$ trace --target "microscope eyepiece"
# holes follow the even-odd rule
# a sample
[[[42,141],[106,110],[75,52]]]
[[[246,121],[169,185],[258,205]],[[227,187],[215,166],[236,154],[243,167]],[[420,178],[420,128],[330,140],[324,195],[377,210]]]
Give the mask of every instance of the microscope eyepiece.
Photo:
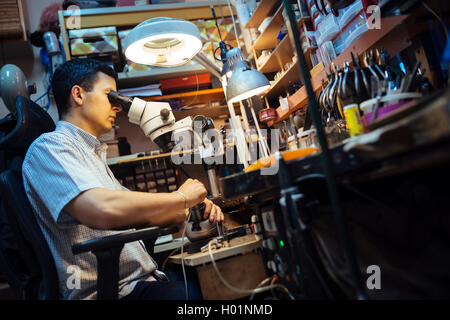
[[[133,99],[129,97],[125,96],[122,95],[115,91],[110,91],[108,94],[108,98],[111,104],[116,105],[120,105],[125,112],[128,113],[129,110],[133,101]]]

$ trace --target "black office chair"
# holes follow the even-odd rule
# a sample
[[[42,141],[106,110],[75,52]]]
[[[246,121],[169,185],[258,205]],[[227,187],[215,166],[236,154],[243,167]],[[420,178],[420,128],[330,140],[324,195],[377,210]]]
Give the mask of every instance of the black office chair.
[[[23,187],[21,166],[24,157],[30,145],[40,134],[54,130],[55,126],[50,116],[40,107],[26,97],[18,96],[16,100],[16,112],[0,120],[0,139],[1,167],[3,171],[0,174],[0,268],[17,298],[23,300],[33,299],[54,300],[59,298],[58,281],[55,263],[27,198]],[[147,249],[151,255],[155,240],[159,236],[175,232],[177,227],[165,228],[151,227],[96,239],[73,245],[72,250],[74,254],[92,251],[97,258],[97,268],[98,272],[97,287],[98,299],[118,299],[119,255],[125,243],[141,240],[145,240]]]

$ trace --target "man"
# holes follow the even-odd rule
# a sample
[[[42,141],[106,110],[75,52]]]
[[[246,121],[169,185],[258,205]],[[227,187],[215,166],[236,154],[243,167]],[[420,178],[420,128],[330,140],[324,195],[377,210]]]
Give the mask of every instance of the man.
[[[136,225],[163,226],[183,222],[186,218],[186,209],[203,201],[206,205],[205,216],[209,215],[210,221],[224,221],[221,209],[205,198],[207,193],[203,184],[190,178],[174,193],[147,193],[130,191],[120,185],[106,164],[106,145],[101,143],[97,138],[111,129],[120,107],[111,105],[107,94],[112,90],[116,91],[117,75],[110,67],[92,59],[75,59],[65,63],[55,71],[52,81],[52,87],[60,118],[53,132],[43,134],[30,146],[23,163],[23,177],[25,190],[55,261],[59,280],[60,296],[64,299],[91,299],[96,297],[96,283],[97,279],[96,258],[91,252],[74,256],[71,251],[71,246],[76,243],[117,233],[114,229]],[[161,289],[165,286],[156,280],[164,275],[156,269],[156,262],[148,255],[141,241],[125,244],[120,257],[119,284],[119,297],[160,298],[180,298],[181,287],[166,281],[169,291],[155,295],[153,288]],[[80,271],[80,286],[69,285],[72,267]]]

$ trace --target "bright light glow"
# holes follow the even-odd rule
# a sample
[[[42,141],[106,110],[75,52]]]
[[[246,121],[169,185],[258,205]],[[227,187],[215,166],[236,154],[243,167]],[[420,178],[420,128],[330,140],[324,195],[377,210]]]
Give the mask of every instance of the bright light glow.
[[[192,35],[180,33],[167,33],[163,34],[153,35],[136,41],[128,46],[125,52],[125,56],[130,60],[136,63],[148,65],[152,65],[164,67],[169,67],[183,65],[190,61],[202,48],[202,44],[200,39]]]
[[[233,103],[247,99],[254,96],[262,94],[267,91],[270,87],[270,83],[269,85],[265,85],[248,91],[241,94],[230,99],[229,100],[230,103]]]

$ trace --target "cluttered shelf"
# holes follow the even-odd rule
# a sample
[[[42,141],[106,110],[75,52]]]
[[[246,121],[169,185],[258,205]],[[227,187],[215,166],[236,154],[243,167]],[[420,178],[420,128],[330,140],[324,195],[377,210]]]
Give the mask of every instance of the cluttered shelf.
[[[135,26],[140,23],[151,18],[164,17],[189,20],[202,19],[213,19],[210,3],[202,2],[187,3],[155,4],[147,5],[118,7],[94,9],[68,10],[58,12],[62,41],[67,60],[71,60],[70,48],[70,44],[68,31],[74,29],[81,29],[102,27],[109,26],[123,27],[128,26]],[[230,11],[226,0],[222,0],[214,1],[215,10],[226,17],[230,16]],[[232,7],[233,15],[236,10]],[[76,21],[74,17],[79,17]]]
[[[285,36],[276,46],[263,63],[260,63],[259,71],[263,73],[268,73],[277,71],[288,62],[292,60],[293,50],[291,42],[289,37]],[[304,17],[297,20],[299,26],[304,22],[311,18],[307,17]],[[315,49],[317,47],[307,48],[307,51]],[[305,55],[309,54],[305,51]]]
[[[282,14],[284,6],[282,4],[277,10],[273,17],[269,18],[270,20],[266,26],[262,29],[260,25],[259,29],[261,33],[258,37],[254,42],[252,46],[252,50],[256,50],[271,49],[276,46],[277,37],[280,31],[281,26],[284,24],[283,14]]]
[[[380,29],[370,29],[367,31],[356,40],[351,45],[332,61],[335,65],[343,65],[344,61],[349,61],[351,65],[351,55],[352,51],[356,55],[360,55],[367,50],[375,46],[385,46],[390,54],[395,54],[406,48],[410,45],[409,40],[405,37],[399,37],[400,33],[393,32],[396,28],[401,26],[405,22],[408,17],[406,14],[401,16],[382,18],[381,23],[384,27]],[[287,119],[289,115],[303,107],[306,106],[308,98],[305,87],[304,86],[288,98],[290,108],[287,110],[282,110],[281,107],[277,107],[278,120],[267,122],[270,127]],[[321,89],[322,79],[326,81],[325,70],[324,70],[311,78],[311,81],[313,89],[316,93]]]
[[[299,70],[299,66],[295,59],[295,61],[291,62],[288,67],[280,77],[275,79],[271,84],[271,86],[266,92],[263,96],[278,96],[286,94],[286,88],[288,87],[289,83],[298,81],[300,77]]]
[[[254,42],[252,46],[252,50],[274,49],[277,45],[277,39],[279,35],[281,27],[286,23],[283,16],[284,5],[280,5],[280,6],[275,13],[268,23],[267,26],[260,30],[261,33],[258,37]],[[306,16],[297,18],[297,26],[300,27],[304,23],[311,20],[309,16]]]
[[[280,0],[262,0],[258,6],[253,13],[249,20],[245,26],[245,28],[249,29],[250,28],[257,28],[261,23],[268,15],[280,2]]]

